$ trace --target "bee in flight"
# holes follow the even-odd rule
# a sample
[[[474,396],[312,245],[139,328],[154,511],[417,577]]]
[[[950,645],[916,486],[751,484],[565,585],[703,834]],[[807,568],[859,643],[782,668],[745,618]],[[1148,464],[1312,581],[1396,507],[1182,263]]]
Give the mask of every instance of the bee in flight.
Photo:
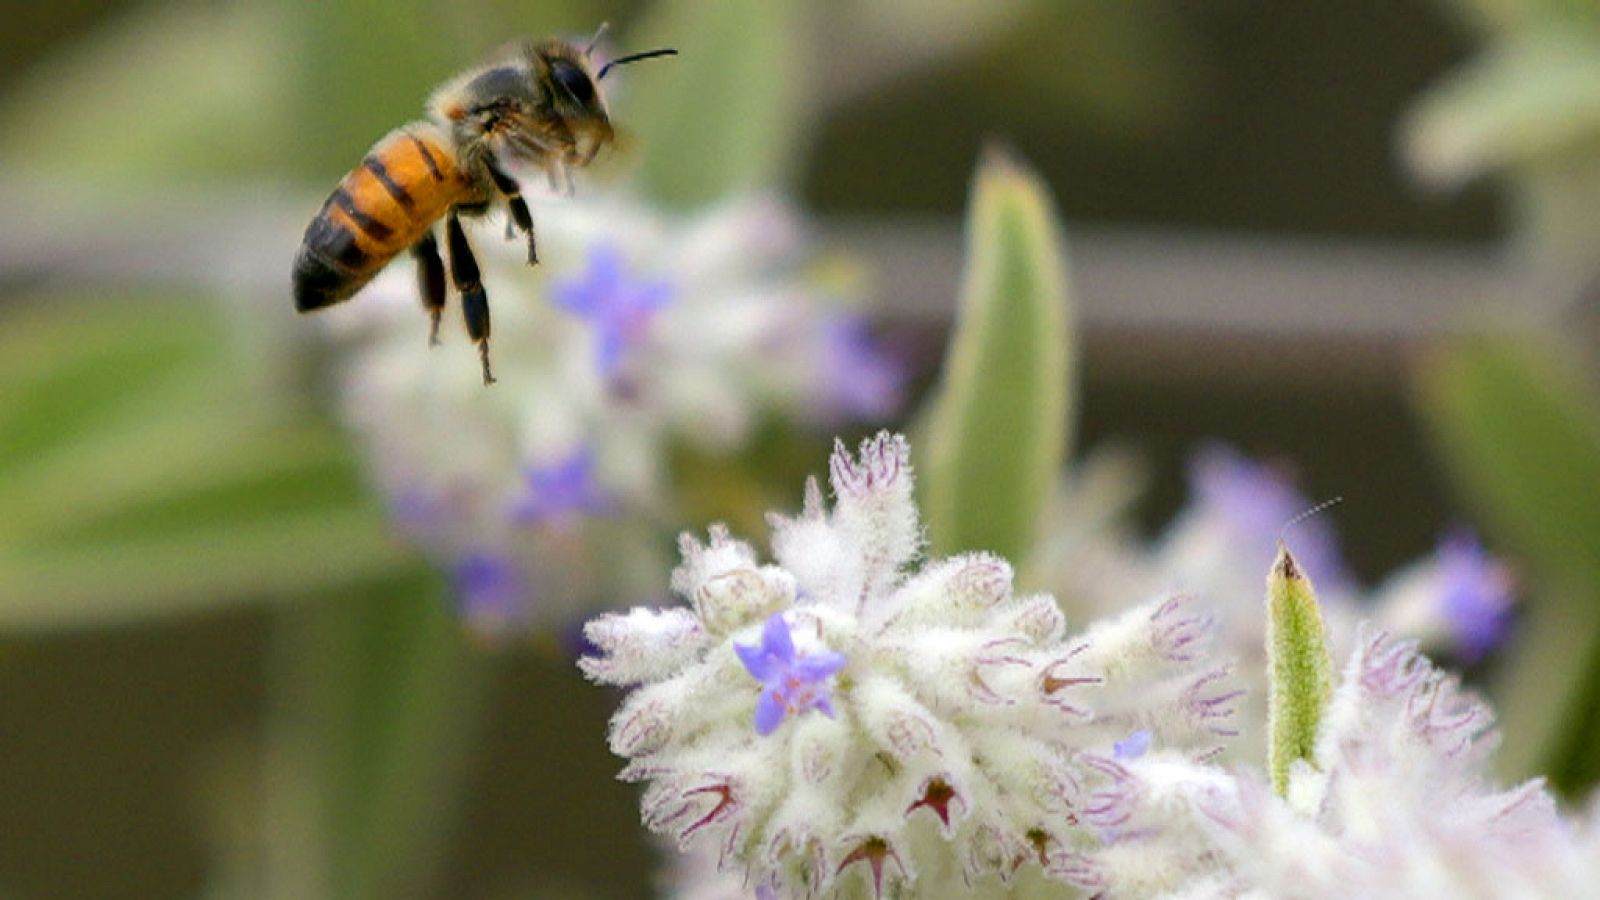
[[[482,216],[501,198],[509,210],[508,237],[513,225],[527,236],[529,265],[538,263],[532,217],[515,180],[507,172],[508,161],[543,169],[553,189],[562,183],[571,193],[571,170],[588,165],[614,135],[599,83],[614,66],[677,53],[668,48],[616,58],[595,71],[589,57],[599,33],[584,48],[556,39],[520,45],[501,58],[463,74],[437,89],[428,102],[428,118],[394,130],[374,145],[360,165],[346,175],[307,228],[293,266],[294,298],[298,312],[314,311],[351,298],[400,252],[409,248],[417,262],[422,303],[431,320],[429,343],[436,346],[446,294],[446,270],[432,226],[444,218],[450,277],[460,297],[468,335],[478,347],[484,384],[494,383],[489,356],[490,314],[477,263],[460,222],[462,216]]]

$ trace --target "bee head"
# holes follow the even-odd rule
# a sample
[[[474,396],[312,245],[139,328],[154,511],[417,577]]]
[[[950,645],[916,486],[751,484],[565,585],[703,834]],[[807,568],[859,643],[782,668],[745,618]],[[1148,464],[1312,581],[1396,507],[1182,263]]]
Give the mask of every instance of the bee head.
[[[591,53],[608,26],[603,24],[583,49],[559,40],[548,42],[534,49],[534,72],[549,99],[550,109],[560,118],[575,140],[573,160],[580,165],[588,163],[600,149],[614,137],[603,95],[599,84],[614,67],[646,59],[676,54],[676,50],[666,48],[615,58],[595,71]]]
[[[587,164],[614,136],[604,98],[586,50],[562,41],[550,41],[535,47],[532,56],[532,77],[543,102],[541,112],[555,120],[572,139],[573,145],[568,161],[580,165]]]

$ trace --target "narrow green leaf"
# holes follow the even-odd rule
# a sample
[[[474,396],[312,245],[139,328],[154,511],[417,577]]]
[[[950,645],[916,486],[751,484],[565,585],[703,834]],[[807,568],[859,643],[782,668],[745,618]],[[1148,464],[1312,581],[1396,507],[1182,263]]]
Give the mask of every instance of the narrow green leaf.
[[[1269,719],[1269,770],[1275,792],[1287,798],[1291,769],[1298,760],[1312,764],[1322,713],[1332,694],[1331,663],[1321,615],[1313,585],[1285,546],[1281,544],[1267,580],[1266,652],[1269,683],[1268,705]]]
[[[928,414],[922,484],[933,549],[941,555],[970,550],[991,550],[1022,566],[1068,451],[1074,347],[1061,232],[1045,188],[1033,173],[1002,154],[991,151],[978,168],[969,206],[966,230],[966,268],[955,326],[940,387]]]
[[[0,548],[0,631],[13,633],[118,624],[202,611],[240,602],[284,598],[308,591],[365,582],[410,562],[414,556],[393,538],[380,518],[367,509],[316,512],[242,522],[225,520],[198,531],[34,551],[22,555]]]
[[[1495,168],[1526,164],[1588,146],[1600,130],[1600,32],[1576,27],[1559,17],[1496,42],[1488,52],[1431,88],[1408,115],[1403,132],[1405,152],[1412,166],[1421,176],[1450,186]]]
[[[465,767],[486,678],[436,577],[410,566],[363,589],[283,611],[274,639],[266,803],[267,843],[278,855],[262,895],[277,900],[305,897],[364,900],[429,896]]]
[[[780,180],[793,156],[800,126],[799,6],[795,0],[663,0],[639,30],[628,32],[627,52],[670,46],[680,50],[677,57],[614,70],[605,82],[618,97],[616,117],[623,129],[639,136],[640,179],[652,198],[671,205],[690,208],[707,204],[739,190],[769,185]]]
[[[1577,797],[1600,776],[1600,649],[1600,413],[1600,395],[1555,346],[1507,340],[1465,340],[1436,353],[1420,373],[1418,400],[1438,449],[1465,495],[1477,506],[1492,537],[1531,564],[1521,635],[1494,688],[1505,741],[1499,760],[1509,778],[1547,774],[1558,789]]]

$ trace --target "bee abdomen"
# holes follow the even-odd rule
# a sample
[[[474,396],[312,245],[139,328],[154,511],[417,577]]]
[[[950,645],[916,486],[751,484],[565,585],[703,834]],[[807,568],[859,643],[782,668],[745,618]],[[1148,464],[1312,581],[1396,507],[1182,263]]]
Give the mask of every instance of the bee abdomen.
[[[295,260],[293,274],[295,307],[300,313],[315,310],[346,300],[368,281],[375,269],[368,266],[369,258],[349,231],[331,220],[324,210],[310,225]]]
[[[381,139],[359,166],[346,175],[307,228],[294,265],[294,293],[296,309],[304,313],[334,304],[351,297],[396,255],[415,244],[444,213],[468,192],[468,185],[441,141],[431,133],[400,129]]]

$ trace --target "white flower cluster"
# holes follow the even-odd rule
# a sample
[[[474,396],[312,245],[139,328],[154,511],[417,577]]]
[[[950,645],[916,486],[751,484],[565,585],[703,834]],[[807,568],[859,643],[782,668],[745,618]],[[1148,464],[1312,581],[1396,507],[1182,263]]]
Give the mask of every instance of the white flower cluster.
[[[1163,753],[1100,763],[1107,777],[1105,817],[1117,822],[1118,833],[1087,865],[1082,883],[1110,897],[1294,897],[1298,898],[1521,897],[1584,897],[1600,875],[1600,844],[1593,830],[1563,821],[1538,780],[1505,791],[1493,786],[1486,764],[1495,743],[1490,709],[1420,655],[1413,644],[1364,632],[1320,725],[1314,760],[1296,764],[1285,800],[1254,772],[1228,772]]]
[[[740,448],[760,418],[773,413],[805,421],[885,417],[896,405],[899,373],[865,333],[865,323],[801,277],[802,243],[797,223],[778,202],[758,197],[732,202],[687,220],[659,215],[619,197],[594,199],[543,198],[535,207],[540,265],[528,268],[522,243],[502,241],[493,224],[475,229],[474,239],[493,313],[491,351],[499,383],[486,389],[448,308],[444,344],[429,351],[412,268],[401,260],[355,300],[325,317],[348,344],[341,379],[343,416],[361,438],[375,477],[404,526],[432,556],[454,571],[466,613],[480,625],[555,624],[604,598],[648,597],[663,564],[658,531],[672,500],[665,469],[674,443],[719,453]]]
[[[629,762],[622,777],[645,783],[642,818],[651,829],[716,858],[750,892],[773,897],[852,896],[1028,896],[1082,880],[1107,835],[1106,793],[1089,789],[1102,762],[1152,745],[1174,758],[1200,759],[1227,733],[1236,692],[1226,686],[1227,669],[1206,661],[1210,622],[1182,600],[1158,600],[1071,636],[1052,597],[1014,594],[1010,565],[985,553],[919,563],[922,540],[906,440],[880,433],[852,455],[840,444],[830,460],[831,510],[813,479],[799,517],[772,517],[775,564],[762,564],[751,547],[715,527],[706,543],[686,536],[672,586],[688,605],[601,616],[585,629],[602,654],[579,663],[592,680],[634,687],[611,722],[610,747]]]

